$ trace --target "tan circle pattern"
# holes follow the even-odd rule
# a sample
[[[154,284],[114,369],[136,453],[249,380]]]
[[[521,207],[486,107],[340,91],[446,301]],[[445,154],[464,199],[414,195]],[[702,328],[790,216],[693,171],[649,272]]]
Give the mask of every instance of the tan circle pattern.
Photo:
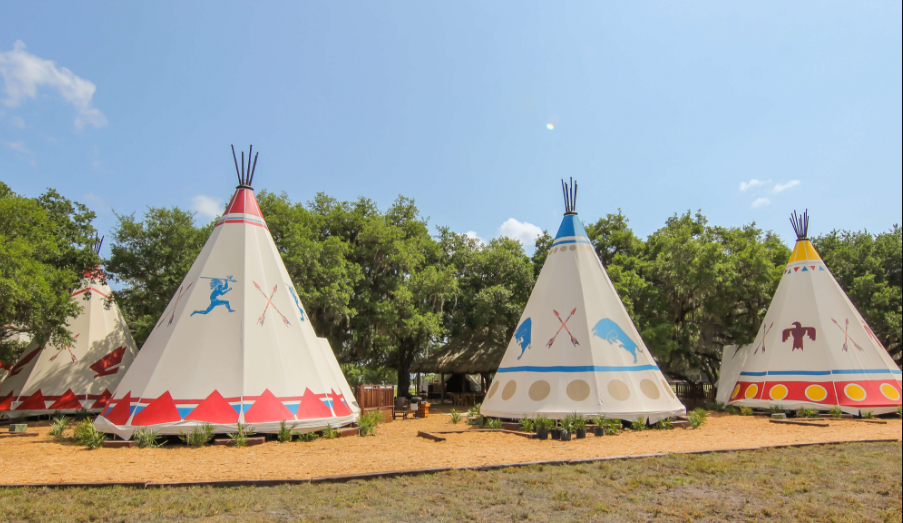
[[[500,381],[495,381],[490,388],[489,392],[486,399],[491,399],[496,393],[500,385]]]
[[[574,245],[572,245],[568,248],[572,251],[574,251],[578,248]]]
[[[512,398],[515,393],[517,388],[516,382],[513,380],[507,383],[504,388],[502,394],[502,399],[507,401]]]
[[[535,401],[539,401],[543,400],[549,396],[551,388],[549,382],[542,380],[540,380],[533,383],[529,389],[528,394],[531,399]]]
[[[575,380],[568,384],[566,391],[569,398],[574,401],[582,401],[589,397],[590,391],[590,386],[585,380]]]
[[[640,385],[641,391],[649,398],[653,400],[659,399],[661,395],[661,392],[653,381],[648,379],[643,379]]]
[[[627,401],[630,397],[630,391],[627,385],[623,381],[615,379],[611,381],[608,386],[608,391],[611,396],[615,399],[619,401]]]

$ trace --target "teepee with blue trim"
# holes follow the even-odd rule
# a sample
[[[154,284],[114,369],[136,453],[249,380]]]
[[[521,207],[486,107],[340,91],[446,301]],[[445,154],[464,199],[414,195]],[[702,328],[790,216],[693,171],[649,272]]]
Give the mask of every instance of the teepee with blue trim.
[[[263,217],[251,185],[256,164],[249,155],[246,167],[243,152],[241,173],[235,159],[239,185],[205,245],[115,392],[109,406],[94,423],[99,429],[128,439],[137,428],[147,427],[161,434],[189,433],[196,425],[211,424],[215,433],[235,432],[239,423],[250,424],[257,433],[277,432],[282,422],[302,432],[346,425],[357,420],[359,409],[329,347],[316,336]]]
[[[510,343],[480,411],[487,416],[514,419],[544,415],[551,419],[560,419],[572,413],[591,415],[603,414],[609,418],[633,421],[639,418],[652,423],[684,414],[686,409],[677,399],[632,322],[593,247],[575,210],[577,185],[563,183],[565,196],[565,215],[513,338]]]
[[[790,220],[797,235],[797,241],[778,287],[754,342],[744,347],[729,346],[724,349],[718,399],[731,405],[765,409],[777,406],[789,410],[804,407],[824,411],[838,405],[845,413],[858,414],[867,411],[877,414],[894,413],[901,405],[903,374],[826,266],[807,237],[809,218],[807,212],[800,216],[794,213]]]

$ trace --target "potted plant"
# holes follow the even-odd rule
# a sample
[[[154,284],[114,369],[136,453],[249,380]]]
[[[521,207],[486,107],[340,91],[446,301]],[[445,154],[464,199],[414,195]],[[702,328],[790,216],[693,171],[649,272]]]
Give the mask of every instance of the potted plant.
[[[604,415],[599,415],[594,421],[595,424],[593,430],[594,436],[605,436],[605,427],[607,423]]]
[[[575,413],[572,417],[571,424],[572,429],[577,439],[585,439],[587,431],[587,421],[584,415],[579,415]]]
[[[542,415],[538,415],[535,419],[533,423],[536,431],[537,438],[541,440],[547,440],[549,436],[549,430],[552,425],[552,421]]]
[[[572,431],[567,428],[561,428],[560,431],[559,437],[560,441],[571,441],[572,437]]]

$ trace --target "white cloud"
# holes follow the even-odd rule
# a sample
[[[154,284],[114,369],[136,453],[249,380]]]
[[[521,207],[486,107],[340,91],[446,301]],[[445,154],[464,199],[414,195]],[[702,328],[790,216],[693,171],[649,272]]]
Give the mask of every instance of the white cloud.
[[[213,219],[220,216],[224,209],[224,204],[220,199],[213,197],[202,195],[193,196],[190,208],[193,211],[208,219]]]
[[[8,144],[11,149],[30,155],[33,154],[31,150],[29,150],[24,142],[20,141],[13,142],[9,142]]]
[[[21,117],[15,116],[9,119],[12,125],[19,128],[20,129],[24,129],[25,125],[24,121]]]
[[[61,96],[75,107],[79,114],[74,123],[79,131],[86,125],[101,127],[106,125],[107,121],[103,113],[92,105],[92,99],[97,86],[88,80],[79,77],[66,67],[59,67],[52,61],[27,53],[25,44],[21,40],[17,40],[12,51],[0,52],[0,73],[5,81],[6,98],[3,103],[9,107],[16,107],[26,98],[36,98],[38,87],[46,86],[57,89]]]
[[[101,197],[96,195],[92,192],[88,192],[82,197],[85,201],[94,205],[95,207],[100,208],[105,207],[105,202]],[[95,212],[99,209],[94,208]]]
[[[770,180],[764,181],[756,179],[752,179],[748,182],[741,182],[740,186],[739,191],[744,192],[751,188],[769,183],[772,181]]]
[[[785,184],[776,184],[772,192],[776,194],[783,191],[797,186],[801,184],[801,180],[793,180]]]
[[[537,226],[527,222],[521,222],[513,218],[510,218],[502,224],[499,229],[499,236],[503,236],[521,241],[524,246],[528,248],[532,247],[535,243],[536,238],[542,235],[543,231]]]
[[[474,231],[468,231],[464,233],[465,236],[474,240],[475,240],[481,244],[485,244],[485,241]]]
[[[754,208],[753,209],[769,205],[771,201],[767,198],[762,197],[757,199],[752,203],[751,208]]]

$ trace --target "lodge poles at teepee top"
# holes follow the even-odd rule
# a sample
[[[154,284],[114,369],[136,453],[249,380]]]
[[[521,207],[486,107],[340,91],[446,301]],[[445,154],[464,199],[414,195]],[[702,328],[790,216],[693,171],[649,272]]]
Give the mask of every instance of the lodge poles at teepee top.
[[[570,183],[566,182],[562,179],[562,187],[565,205],[565,214],[577,214],[576,210],[577,184],[571,176]]]
[[[92,245],[92,249],[95,253],[95,254],[99,255],[101,249],[102,243],[105,237],[105,236],[99,238],[99,240],[95,235],[95,240],[93,244]]]
[[[806,240],[807,238],[809,220],[808,211],[806,209],[802,215],[798,215],[795,210],[789,219],[795,232],[798,240]]]
[[[236,172],[239,182],[239,186],[250,188],[253,182],[253,178],[256,167],[257,156],[254,154],[253,164],[251,160],[253,149],[253,145],[250,146],[248,157],[247,168],[246,168],[244,152],[241,153],[242,160],[241,164],[241,168],[239,171],[238,161],[234,149],[234,145],[232,145],[232,149]]]

